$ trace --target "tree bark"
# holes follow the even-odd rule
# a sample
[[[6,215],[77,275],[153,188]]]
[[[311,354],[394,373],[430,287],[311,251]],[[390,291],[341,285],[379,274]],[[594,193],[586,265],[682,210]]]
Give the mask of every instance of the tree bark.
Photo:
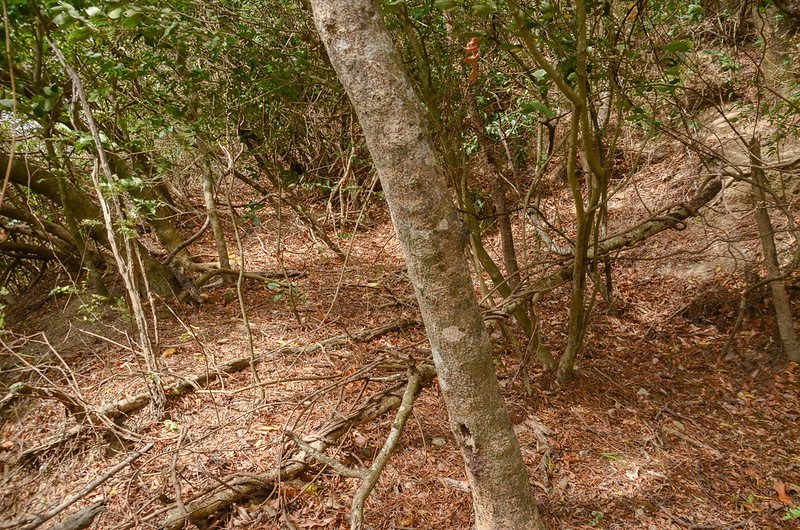
[[[99,207],[91,200],[86,192],[66,180],[59,182],[60,177],[53,174],[48,169],[32,160],[15,156],[10,169],[9,181],[26,187],[33,192],[46,198],[61,208],[63,202],[70,205],[72,215],[77,222],[100,219],[102,214]],[[179,284],[171,271],[156,259],[138,242],[133,243],[138,246],[148,274],[148,280],[153,291],[161,297],[172,298],[180,292]],[[99,225],[89,229],[88,236],[105,247],[109,246],[108,233]],[[0,167],[8,167],[9,157],[7,153],[0,152]]]
[[[214,180],[210,164],[207,160],[205,166],[205,172],[203,178],[203,193],[207,215],[210,221],[214,238],[220,266],[220,268],[227,269],[231,269],[225,235],[219,217],[214,196]]]
[[[420,307],[455,439],[464,457],[474,503],[475,529],[519,528],[532,529],[543,528],[533,498],[521,452],[500,392],[491,357],[491,346],[475,296],[465,253],[469,231],[450,200],[442,164],[426,132],[426,121],[419,101],[382,19],[379,7],[371,0],[311,0],[315,23],[334,67],[355,108],[381,181]]]
[[[783,279],[776,248],[773,228],[766,205],[766,195],[763,190],[768,184],[762,167],[760,142],[759,138],[753,138],[750,147],[750,157],[752,169],[753,186],[752,188],[756,217],[768,278],[776,278],[770,284],[773,306],[775,311],[778,329],[783,350],[791,362],[800,362],[800,342],[795,331],[791,305],[788,297]]]

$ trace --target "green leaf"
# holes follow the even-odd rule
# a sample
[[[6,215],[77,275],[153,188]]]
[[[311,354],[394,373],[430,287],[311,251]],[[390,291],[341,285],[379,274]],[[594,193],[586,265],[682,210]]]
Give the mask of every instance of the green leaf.
[[[267,288],[270,290],[275,291],[277,290],[282,286],[278,283],[274,282],[270,282],[267,284]]]
[[[108,17],[113,20],[119,19],[122,15],[123,13],[123,9],[121,8],[115,8],[108,13]]]
[[[662,46],[662,51],[673,52],[688,52],[693,50],[693,43],[686,41],[673,41]]]
[[[782,517],[781,521],[787,521],[795,519],[800,519],[800,505],[787,509],[787,513]]]
[[[44,100],[42,107],[45,112],[49,112],[52,111],[58,98],[56,97],[49,97]]]
[[[178,26],[178,22],[174,22],[168,26],[164,31],[162,38],[168,37],[173,30]]]
[[[68,12],[62,12],[54,17],[53,22],[55,24],[58,26],[62,26],[72,21],[72,18]]]
[[[132,177],[130,178],[124,178],[119,180],[119,184],[125,189],[141,189],[143,186],[143,180],[139,177]]]
[[[85,9],[85,10],[87,14],[90,18],[104,16],[104,12],[99,7],[93,6],[91,6]]]
[[[72,31],[68,36],[69,40],[74,42],[86,40],[90,36],[96,32],[93,28],[86,26],[82,26],[84,27],[79,27]]]
[[[124,12],[125,17],[123,21],[123,26],[127,28],[133,28],[139,25],[143,17],[142,13],[136,9],[130,8]]]
[[[540,113],[550,118],[555,117],[555,112],[541,102],[534,101],[532,102],[523,103],[519,106],[521,111],[526,114],[536,112]]]
[[[498,8],[495,2],[485,2],[478,4],[473,8],[473,12],[478,16],[483,17],[488,17],[498,11]]]
[[[0,99],[0,106],[11,108],[13,107],[14,100],[12,99]]]
[[[76,142],[74,143],[74,147],[79,150],[84,149],[89,146],[93,145],[94,141],[92,136],[87,134],[82,134]]]
[[[457,2],[453,0],[435,0],[435,6],[439,9],[443,11],[448,11],[457,8]]]

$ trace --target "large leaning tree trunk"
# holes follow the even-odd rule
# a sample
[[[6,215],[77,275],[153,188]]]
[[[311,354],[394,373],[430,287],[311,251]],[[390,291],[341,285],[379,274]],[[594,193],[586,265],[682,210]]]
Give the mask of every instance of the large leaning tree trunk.
[[[443,167],[427,133],[422,108],[376,5],[370,0],[311,0],[315,22],[336,71],[355,108],[381,181],[416,294],[435,362],[454,437],[464,457],[474,503],[475,529],[542,529],[519,446],[500,392],[491,357],[491,346],[476,299],[465,252],[470,231],[458,215],[448,193]]]
[[[79,225],[86,221],[96,221],[102,218],[101,210],[84,190],[65,178],[52,173],[49,169],[31,159],[25,157],[17,156],[12,160],[8,153],[0,151],[0,168],[8,168],[9,182],[27,188],[31,192],[48,200],[57,208],[69,203],[70,214]],[[180,285],[171,270],[160,262],[139,241],[133,241],[141,255],[152,292],[163,298],[170,299],[178,293]],[[101,223],[88,228],[87,238],[106,248],[110,248],[108,236]]]

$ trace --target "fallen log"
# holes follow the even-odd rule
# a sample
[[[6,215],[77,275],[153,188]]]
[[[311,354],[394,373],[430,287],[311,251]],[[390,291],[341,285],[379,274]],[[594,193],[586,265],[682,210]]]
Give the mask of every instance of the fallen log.
[[[255,362],[262,362],[290,355],[298,355],[309,354],[322,349],[332,348],[351,343],[365,343],[370,342],[388,333],[404,329],[417,324],[413,319],[399,319],[372,329],[367,329],[351,334],[338,335],[313,344],[302,346],[284,346],[258,356]],[[165,393],[168,398],[182,395],[200,388],[217,378],[249,368],[251,361],[249,357],[242,357],[223,363],[215,370],[192,375],[165,387]],[[103,417],[112,421],[120,419],[147,406],[151,399],[149,393],[142,393],[101,407],[90,415]],[[28,461],[40,454],[50,451],[83,432],[88,428],[89,424],[84,422],[76,425],[66,431],[22,452],[19,458],[20,462]]]
[[[192,501],[181,507],[176,504],[172,507],[159,527],[164,530],[178,530],[184,528],[188,522],[202,527],[209,517],[244,499],[257,495],[270,493],[278,481],[292,480],[306,469],[315,458],[314,454],[300,449],[283,460],[278,468],[262,474],[234,474],[221,479],[218,486],[211,488]],[[362,407],[347,415],[325,422],[310,435],[303,438],[304,442],[310,446],[315,454],[322,454],[341,437],[355,426],[371,421],[400,406],[403,398],[406,382],[401,381],[389,388],[371,396]],[[435,376],[435,368],[431,365],[423,365],[417,368],[420,379],[419,388],[429,387]]]

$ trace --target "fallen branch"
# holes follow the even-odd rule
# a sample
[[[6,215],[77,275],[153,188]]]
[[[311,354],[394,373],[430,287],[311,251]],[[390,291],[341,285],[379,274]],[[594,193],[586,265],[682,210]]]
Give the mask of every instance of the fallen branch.
[[[257,357],[255,362],[262,362],[289,355],[299,355],[310,354],[319,350],[333,348],[351,343],[366,343],[391,332],[404,329],[418,323],[412,319],[399,319],[372,329],[366,329],[354,334],[343,334],[326,339],[320,342],[300,347],[284,346]],[[204,372],[187,377],[163,388],[167,397],[180,396],[200,388],[217,378],[249,368],[251,361],[249,357],[241,357],[222,364],[215,370]],[[150,393],[143,393],[100,407],[95,413],[113,421],[146,407],[150,402]],[[84,431],[87,427],[86,423],[80,423],[63,433],[53,437],[39,445],[28,449],[21,453],[19,461],[25,461],[55,448]]]
[[[367,498],[374,488],[382,472],[392,453],[396,447],[406,422],[411,413],[413,402],[419,391],[423,380],[424,374],[412,368],[407,385],[390,432],[383,446],[369,469],[365,470],[362,483],[353,499],[351,513],[351,530],[361,530],[363,526],[364,505]]]
[[[148,443],[141,449],[131,454],[121,462],[93,480],[55,507],[41,514],[25,516],[17,520],[0,525],[0,528],[15,528],[19,530],[33,530],[62,512],[76,502],[83,498],[118,472],[131,464],[143,454],[148,451],[153,447],[154,443]]]
[[[670,434],[698,448],[706,451],[712,455],[715,459],[721,459],[722,455],[720,451],[683,433],[676,429],[666,425],[662,425],[661,428],[665,433]]]
[[[164,265],[170,265],[177,255],[177,254],[190,245],[200,237],[210,225],[210,217],[206,216],[205,222],[197,232],[175,247],[162,261]]]
[[[262,474],[233,474],[219,481],[224,485],[211,488],[191,502],[185,504],[185,511],[176,505],[171,509],[159,528],[166,530],[180,530],[189,522],[201,526],[209,517],[235,503],[258,494],[270,493],[277,482],[294,479],[307,468],[314,457],[310,452],[301,449],[284,460],[278,468]],[[350,414],[328,421],[315,430],[313,434],[304,438],[304,442],[311,448],[314,454],[323,453],[354,426],[371,421],[402,405],[405,392],[401,395],[402,383],[391,387],[370,397],[364,405]],[[419,378],[418,388],[430,386],[435,376],[435,368],[430,365],[424,365],[418,368]],[[131,523],[122,528],[130,528],[135,523]],[[146,518],[139,521],[144,522]]]
[[[684,225],[684,221],[699,214],[699,209],[711,202],[719,193],[722,189],[722,183],[719,178],[713,177],[706,181],[699,191],[687,202],[678,205],[658,216],[648,219],[625,231],[608,237],[599,243],[597,255],[603,257],[613,252],[634,247],[649,238],[661,232],[671,229],[677,229]],[[575,264],[571,260],[558,270],[550,275],[535,282],[525,289],[520,290],[505,299],[501,305],[485,313],[484,319],[503,318],[514,313],[516,309],[540,293],[550,291],[571,280]],[[589,259],[595,259],[591,252]]]
[[[382,448],[375,458],[371,467],[367,469],[358,469],[348,467],[319,451],[290,431],[285,432],[302,450],[322,463],[330,467],[343,476],[361,479],[361,484],[352,501],[351,516],[351,530],[363,530],[364,506],[367,498],[376,485],[385,466],[398,443],[405,424],[412,410],[413,402],[419,391],[423,376],[420,372],[412,367],[403,397],[390,432]]]
[[[38,397],[42,399],[51,399],[60,402],[79,422],[84,420],[92,411],[88,410],[85,405],[77,401],[74,397],[54,388],[43,388],[34,386],[24,383],[15,383],[11,385],[8,393],[0,402],[0,413],[11,403],[21,396]]]
[[[48,530],[83,530],[91,525],[96,517],[107,509],[104,501],[99,501],[65,518],[62,522],[53,526]]]
[[[303,271],[291,270],[284,271],[242,272],[241,274],[243,278],[255,280],[263,282],[272,282],[276,283],[283,289],[289,289],[289,285],[283,284],[277,279],[282,279],[287,277],[296,278],[306,277],[307,273]],[[239,270],[228,269],[224,268],[216,268],[205,271],[198,279],[193,281],[194,288],[200,288],[207,284],[211,279],[217,276],[233,276],[238,278],[240,274]],[[178,298],[180,302],[184,302],[193,294],[188,290],[181,293]]]

